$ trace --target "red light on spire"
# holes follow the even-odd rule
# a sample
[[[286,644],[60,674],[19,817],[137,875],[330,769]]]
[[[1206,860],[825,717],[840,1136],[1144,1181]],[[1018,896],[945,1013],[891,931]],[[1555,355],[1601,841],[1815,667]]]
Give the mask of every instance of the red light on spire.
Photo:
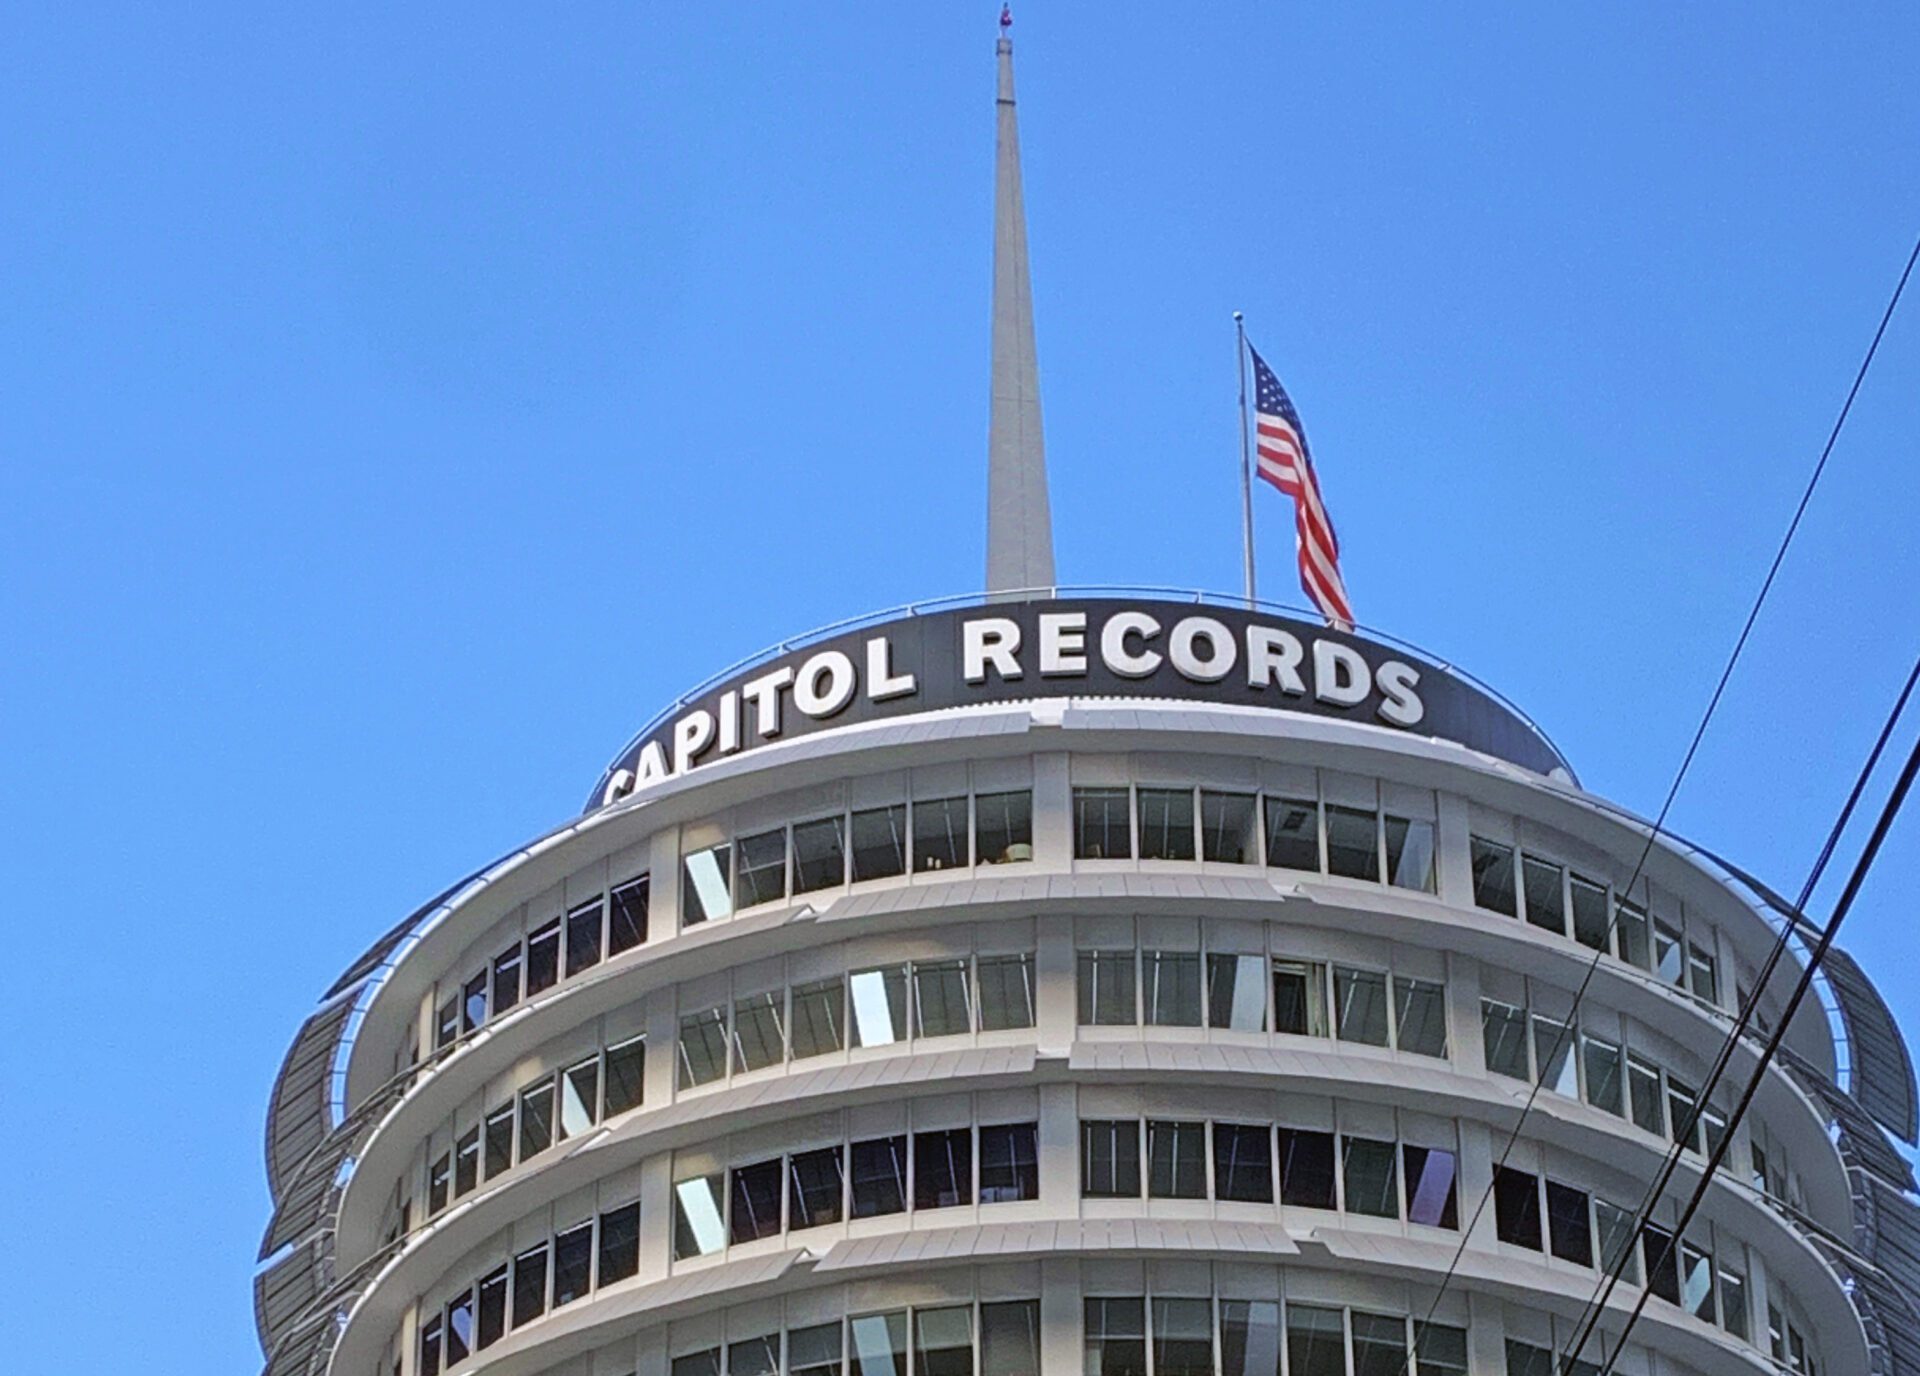
[[[999,25],[1003,31],[1010,28],[1013,22],[1010,10],[1010,3],[1003,3],[1002,9],[999,21]]]

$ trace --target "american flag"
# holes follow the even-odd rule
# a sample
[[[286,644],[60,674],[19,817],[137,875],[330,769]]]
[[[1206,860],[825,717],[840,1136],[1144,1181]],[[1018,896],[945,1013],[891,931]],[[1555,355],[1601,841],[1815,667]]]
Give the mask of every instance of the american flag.
[[[1298,412],[1275,374],[1249,344],[1256,380],[1256,461],[1258,474],[1293,499],[1295,505],[1297,554],[1302,586],[1331,626],[1342,631],[1352,631],[1351,607],[1340,571],[1338,541],[1326,512]]]

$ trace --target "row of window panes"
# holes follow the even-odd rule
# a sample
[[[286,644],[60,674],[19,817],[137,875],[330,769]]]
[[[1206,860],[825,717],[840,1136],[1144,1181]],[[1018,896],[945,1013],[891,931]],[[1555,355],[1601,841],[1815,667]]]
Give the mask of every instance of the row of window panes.
[[[1244,954],[1190,951],[1081,950],[1077,954],[1078,1019],[1081,1026],[1183,1026],[1325,1037],[1444,1058],[1448,1047],[1444,984],[1370,969]]]
[[[847,1049],[893,1045],[915,1039],[1028,1028],[1035,1024],[1034,959],[1032,952],[897,963],[741,997],[731,1003],[683,1015],[680,1021],[677,1081],[682,1090],[716,1081],[729,1072],[742,1073]]]
[[[1748,1284],[1744,1273],[1723,1259],[1717,1267],[1712,1252],[1685,1239],[1672,1248],[1673,1233],[1650,1222],[1641,1227],[1635,1257],[1634,1210],[1604,1201],[1581,1189],[1511,1167],[1496,1167],[1493,1194],[1498,1239],[1584,1267],[1607,1269],[1623,1263],[1622,1279],[1637,1285],[1644,1274],[1649,1292],[1744,1340],[1750,1337]]]
[[[454,1137],[451,1148],[429,1162],[426,1193],[428,1217],[435,1216],[450,1203],[557,1143],[579,1134],[598,1123],[640,1107],[644,1094],[645,1038],[638,1037],[611,1046],[522,1088],[511,1100],[484,1114],[482,1119]]]
[[[1776,1365],[1799,1376],[1819,1376],[1819,1367],[1811,1346],[1799,1326],[1784,1314],[1781,1307],[1770,1298],[1767,1307],[1768,1335],[1767,1350]]]
[[[1083,1376],[1234,1376],[1419,1376],[1465,1376],[1468,1367],[1466,1330],[1395,1315],[1290,1302],[1259,1300],[1124,1296],[1085,1299]]]
[[[1283,1126],[1222,1122],[1122,1119],[1081,1121],[1081,1191],[1085,1198],[1141,1198],[1144,1183],[1147,1198],[1211,1199],[1328,1209],[1458,1230],[1456,1157],[1453,1151]]]
[[[1721,979],[1710,935],[1707,943],[1688,939],[1681,925],[1613,893],[1607,883],[1581,875],[1559,863],[1475,835],[1470,842],[1475,905],[1486,910],[1520,918],[1539,928],[1569,937],[1597,951],[1610,953],[1717,1007],[1721,1002]]]
[[[728,917],[736,910],[855,882],[918,873],[1032,859],[1031,790],[1020,790],[900,803],[812,819],[749,834],[691,852],[683,858],[682,926],[691,926]]]
[[[994,1376],[1040,1376],[1039,1302],[1035,1299],[919,1307],[861,1315],[816,1325],[791,1328],[678,1355],[671,1361],[670,1376],[825,1376],[938,1376],[975,1376],[976,1371]]]
[[[1728,1129],[1726,1112],[1708,1103],[1687,1131],[1699,1092],[1653,1062],[1612,1042],[1545,1016],[1495,1000],[1482,999],[1485,1060],[1488,1071],[1527,1081],[1632,1121],[1642,1129],[1681,1143],[1694,1153],[1713,1153]]]
[[[465,981],[455,996],[441,1001],[436,1014],[435,1046],[442,1048],[527,999],[606,960],[646,942],[651,879],[644,873],[542,925],[495,956],[492,961]]]
[[[480,1278],[421,1323],[419,1376],[437,1376],[498,1341],[505,1333],[586,1296],[593,1289],[631,1277],[638,1272],[639,1205],[635,1203],[599,1214],[523,1252]]]
[[[1196,788],[1076,787],[1073,791],[1074,856],[1084,859],[1194,860],[1268,866],[1360,879],[1431,892],[1435,887],[1434,825],[1431,820],[1403,817],[1383,810],[1271,795]]]
[[[675,1259],[711,1255],[724,1247],[842,1221],[921,1210],[1037,1199],[1038,1192],[1037,1124],[1030,1122],[902,1133],[788,1154],[675,1183]]]

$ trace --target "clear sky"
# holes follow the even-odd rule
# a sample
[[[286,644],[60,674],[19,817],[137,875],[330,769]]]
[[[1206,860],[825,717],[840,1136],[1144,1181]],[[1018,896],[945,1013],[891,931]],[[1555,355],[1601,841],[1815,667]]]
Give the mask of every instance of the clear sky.
[[[983,558],[994,4],[95,6],[15,0],[0,83],[0,860],[5,877],[7,1174],[0,1347],[15,1371],[251,1371],[251,1261],[268,1212],[260,1148],[267,1093],[289,1039],[324,987],[378,933],[445,883],[567,816],[625,736],[680,690],[743,653],[844,614],[978,587]],[[1912,6],[1453,8],[1026,1],[1015,30],[1058,563],[1063,580],[1236,588],[1240,572],[1231,310],[1290,386],[1313,441],[1359,616],[1471,668],[1529,709],[1600,793],[1654,810],[1920,223],[1920,14]],[[1732,693],[1673,816],[1679,828],[1793,889],[1920,640],[1920,298],[1895,323]],[[1877,873],[1847,937],[1918,1036],[1915,815]],[[1260,494],[1263,592],[1293,601],[1285,502]]]

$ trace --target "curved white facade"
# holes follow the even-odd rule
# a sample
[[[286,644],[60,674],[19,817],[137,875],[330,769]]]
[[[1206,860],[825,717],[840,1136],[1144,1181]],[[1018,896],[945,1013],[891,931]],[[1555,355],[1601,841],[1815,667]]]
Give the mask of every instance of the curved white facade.
[[[274,1095],[268,1154],[277,1205],[257,1294],[269,1372],[608,1376],[1427,1376],[1549,1373],[1613,1248],[1645,1245],[1623,1231],[1776,932],[1760,894],[1682,843],[1657,841],[1631,894],[1648,829],[1575,787],[1407,727],[1277,705],[1065,694],[822,723],[651,781],[472,876],[388,935],[308,1021]],[[1897,1159],[1844,1078],[1872,1057],[1881,1120],[1914,1096],[1902,1048],[1866,1033],[1884,1011],[1852,966],[1836,1015],[1853,1028],[1845,1067],[1827,1015],[1803,1010],[1673,1268],[1621,1288],[1601,1331],[1611,1337],[1643,1284],[1656,1290],[1615,1369],[1635,1373],[1797,1370],[1839,1376],[1911,1370],[1912,1289],[1880,1255],[1913,1230]],[[1484,1212],[1475,1213],[1531,1093],[1534,1101]],[[1703,1162],[1692,1150],[1669,1194],[1683,1197]]]

